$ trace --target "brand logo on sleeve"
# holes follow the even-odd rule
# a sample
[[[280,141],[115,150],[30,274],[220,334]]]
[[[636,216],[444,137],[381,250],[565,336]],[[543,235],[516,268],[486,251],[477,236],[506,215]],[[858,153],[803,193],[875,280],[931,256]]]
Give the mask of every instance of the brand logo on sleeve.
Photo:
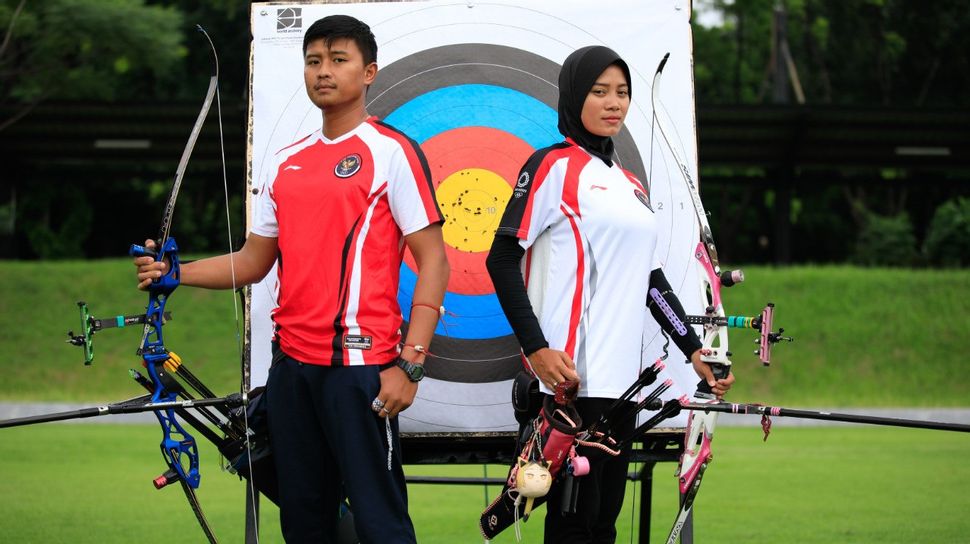
[[[348,178],[354,175],[360,170],[362,162],[360,155],[356,154],[351,154],[341,159],[334,168],[334,173],[337,177],[344,178]]]

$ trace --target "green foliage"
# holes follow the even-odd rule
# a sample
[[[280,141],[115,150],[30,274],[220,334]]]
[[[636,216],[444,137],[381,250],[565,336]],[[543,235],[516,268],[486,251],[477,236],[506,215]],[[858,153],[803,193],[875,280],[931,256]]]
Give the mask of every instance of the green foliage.
[[[66,258],[79,258],[84,256],[81,242],[91,231],[93,214],[85,193],[76,185],[62,184],[38,184],[33,190],[25,194],[18,212],[20,228],[24,233],[33,253],[43,259]]]
[[[952,53],[970,50],[970,12],[961,0],[938,0],[929,11],[922,3],[881,0],[858,2],[839,0],[715,0],[707,3],[724,16],[722,27],[694,29],[694,54],[698,103],[761,102],[769,99],[772,22],[775,6],[785,8],[787,41],[809,104],[887,104],[923,106],[966,107],[970,104],[970,59],[965,55]]]
[[[15,207],[13,202],[9,202],[4,204],[0,204],[0,236],[9,236],[13,234],[15,222]]]
[[[845,263],[852,250],[852,243],[856,235],[856,226],[850,221],[845,220],[849,213],[847,204],[840,187],[833,185],[823,185],[803,188],[797,188],[792,203],[791,237],[798,244],[797,251],[800,260],[817,263]]]
[[[916,240],[911,222],[907,213],[901,213],[894,216],[883,216],[870,212],[866,212],[865,222],[858,236],[855,249],[851,259],[853,263],[869,266],[909,267],[917,264],[918,256],[916,248]]]
[[[928,262],[934,265],[950,267],[962,267],[970,265],[970,198],[960,197],[946,202],[937,209],[934,215],[924,242],[924,253]]]
[[[146,79],[150,84],[170,78],[186,54],[183,39],[181,13],[170,7],[146,4],[144,0],[47,0],[43,2],[27,2],[12,25],[9,45],[0,55],[0,103],[33,104],[46,99],[65,99],[112,100],[134,88],[145,88]],[[6,29],[14,16],[17,0],[6,0],[0,8],[0,28]]]

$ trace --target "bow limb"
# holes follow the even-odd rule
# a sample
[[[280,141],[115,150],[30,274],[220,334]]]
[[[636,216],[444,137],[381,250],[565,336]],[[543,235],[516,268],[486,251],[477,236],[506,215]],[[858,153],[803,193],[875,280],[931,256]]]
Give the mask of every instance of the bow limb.
[[[174,386],[174,378],[168,374],[166,363],[171,357],[164,343],[163,332],[165,305],[180,283],[180,267],[178,247],[170,232],[175,206],[187,166],[218,89],[218,64],[216,60],[203,103],[182,153],[165,207],[158,234],[156,250],[135,245],[128,252],[134,256],[152,255],[156,261],[168,260],[169,266],[167,272],[148,287],[149,300],[145,316],[145,325],[141,343],[138,351],[150,376],[152,388],[152,403],[170,403],[176,400],[180,388]],[[216,541],[195,495],[200,482],[198,446],[195,439],[178,421],[174,408],[154,411],[162,430],[163,437],[160,448],[168,468],[164,474],[155,479],[155,486],[159,489],[177,481],[181,486],[206,536],[211,543]],[[198,27],[199,32],[205,33],[202,28]]]
[[[657,114],[661,76],[669,56],[668,52],[660,62],[654,77],[651,97],[652,107],[652,133],[655,126],[688,190],[699,226],[700,239],[694,251],[699,276],[698,287],[708,317],[721,318],[725,316],[720,294],[721,285],[728,286],[744,278],[740,271],[725,278],[721,273],[713,238],[696,182],[689,167],[671,140],[663,118]],[[704,473],[711,458],[711,445],[717,420],[716,412],[699,412],[693,411],[689,414],[684,452],[681,458],[678,474],[681,499],[681,507],[667,540],[669,544],[675,543],[690,513]],[[711,322],[703,325],[701,360],[711,366],[716,378],[724,378],[729,374],[731,364],[728,351],[728,340],[726,328]],[[702,402],[716,400],[708,384],[702,379],[694,397]],[[651,169],[652,165],[653,142],[651,142]],[[731,281],[722,283],[722,278]]]

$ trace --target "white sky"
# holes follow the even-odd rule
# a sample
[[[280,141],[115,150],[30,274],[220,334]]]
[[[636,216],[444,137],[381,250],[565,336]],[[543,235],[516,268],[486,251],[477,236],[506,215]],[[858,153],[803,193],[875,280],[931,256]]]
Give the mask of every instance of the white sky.
[[[720,26],[723,22],[722,14],[718,10],[714,9],[712,0],[692,0],[692,23],[707,27],[713,27]]]

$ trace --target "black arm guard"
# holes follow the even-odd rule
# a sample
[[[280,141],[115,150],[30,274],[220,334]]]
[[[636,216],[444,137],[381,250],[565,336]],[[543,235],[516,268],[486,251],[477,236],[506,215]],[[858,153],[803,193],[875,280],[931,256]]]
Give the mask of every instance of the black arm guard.
[[[662,270],[658,268],[651,272],[647,300],[647,305],[651,313],[662,329],[674,342],[684,355],[689,359],[694,352],[702,347],[702,343],[691,326],[686,324],[686,314],[681,303],[672,289]]]
[[[520,269],[520,264],[525,251],[519,244],[517,238],[497,233],[485,262],[498,299],[517,339],[526,355],[548,346],[530,302]]]

